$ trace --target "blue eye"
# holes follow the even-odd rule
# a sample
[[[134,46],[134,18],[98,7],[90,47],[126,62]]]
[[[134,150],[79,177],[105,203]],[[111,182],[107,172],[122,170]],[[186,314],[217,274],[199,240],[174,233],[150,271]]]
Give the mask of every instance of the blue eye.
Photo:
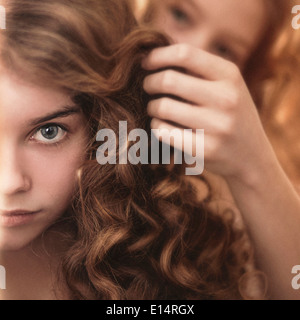
[[[46,144],[57,143],[59,142],[65,137],[67,130],[58,125],[54,124],[48,124],[38,129],[35,133],[31,138],[31,140],[35,140]]]
[[[60,129],[56,126],[50,126],[42,128],[41,129],[41,134],[45,139],[52,140],[56,138],[58,134],[59,130]]]

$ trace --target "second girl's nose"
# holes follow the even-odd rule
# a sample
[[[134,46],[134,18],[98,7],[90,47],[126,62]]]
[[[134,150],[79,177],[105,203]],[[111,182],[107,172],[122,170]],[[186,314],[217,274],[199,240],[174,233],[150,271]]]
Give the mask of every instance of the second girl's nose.
[[[177,43],[186,43],[195,47],[202,50],[210,52],[211,50],[214,34],[213,36],[212,30],[207,29],[202,27],[200,28],[199,26],[199,30],[194,30],[190,32],[181,33],[175,34],[170,34],[171,38]]]

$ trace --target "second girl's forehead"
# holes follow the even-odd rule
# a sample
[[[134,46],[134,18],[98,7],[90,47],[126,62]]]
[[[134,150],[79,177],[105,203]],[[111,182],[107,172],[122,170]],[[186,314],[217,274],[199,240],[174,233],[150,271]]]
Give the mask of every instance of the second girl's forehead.
[[[264,0],[242,0],[244,1],[236,0],[210,0],[209,2],[215,4],[215,10],[217,15],[222,18],[220,22],[220,27],[223,28],[224,32],[231,33],[233,37],[242,41],[244,38],[244,43],[248,44],[248,46],[254,45],[255,43],[262,35],[265,29],[266,9],[264,2]],[[202,3],[206,1],[200,0],[195,0]],[[219,8],[217,5],[219,2]]]

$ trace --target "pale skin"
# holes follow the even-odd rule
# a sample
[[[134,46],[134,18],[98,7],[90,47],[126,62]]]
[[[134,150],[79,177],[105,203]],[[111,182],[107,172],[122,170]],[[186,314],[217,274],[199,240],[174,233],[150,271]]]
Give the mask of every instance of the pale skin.
[[[293,289],[291,285],[293,266],[300,264],[300,240],[299,236],[300,214],[300,202],[299,197],[280,165],[265,133],[256,108],[242,76],[242,70],[264,31],[265,8],[262,1],[245,1],[233,0],[219,1],[191,0],[185,1],[168,0],[159,2],[159,10],[154,22],[155,26],[165,31],[177,44],[153,50],[143,62],[143,68],[152,71],[167,68],[147,77],[144,83],[145,90],[150,94],[171,94],[181,98],[187,102],[180,102],[170,98],[162,98],[151,101],[148,106],[148,112],[152,119],[152,129],[171,129],[178,128],[205,129],[205,163],[206,169],[223,177],[226,181],[248,228],[256,251],[256,258],[258,265],[267,275],[269,284],[268,297],[275,299],[300,299],[300,292]],[[172,70],[167,67],[179,67],[184,69],[185,73]]]
[[[55,228],[50,232],[44,233],[48,228],[64,214],[68,207],[74,191],[76,172],[83,160],[86,143],[86,122],[82,113],[66,94],[50,88],[44,88],[26,83],[20,77],[1,68],[0,79],[0,252],[0,265],[5,266],[7,277],[6,290],[0,290],[0,299],[48,299],[65,298],[56,282],[56,267],[59,260],[60,250],[64,244],[60,239]],[[16,210],[35,212],[30,219],[24,221],[16,214],[12,219],[7,217]]]

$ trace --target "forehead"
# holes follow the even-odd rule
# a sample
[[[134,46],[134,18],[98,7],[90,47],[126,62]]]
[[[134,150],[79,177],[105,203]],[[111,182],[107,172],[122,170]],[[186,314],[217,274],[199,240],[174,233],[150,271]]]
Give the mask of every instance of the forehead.
[[[13,101],[21,97],[23,101],[33,102],[42,98],[47,98],[44,100],[55,101],[63,96],[56,91],[49,88],[45,88],[36,86],[28,82],[24,79],[12,73],[1,70],[0,77],[0,94],[1,92],[0,98],[2,103],[5,103],[8,99]]]
[[[27,118],[38,117],[46,112],[50,112],[59,106],[69,103],[69,97],[62,93],[53,89],[35,86],[18,77],[18,76],[2,69],[0,71],[0,121],[2,126],[8,121],[12,119],[19,120]]]
[[[254,35],[261,27],[264,23],[266,13],[264,0],[212,0],[208,1],[204,0],[186,0],[193,2],[201,10],[209,16],[222,28],[229,31],[234,31],[237,33],[243,33],[245,36],[245,32],[249,36]]]

